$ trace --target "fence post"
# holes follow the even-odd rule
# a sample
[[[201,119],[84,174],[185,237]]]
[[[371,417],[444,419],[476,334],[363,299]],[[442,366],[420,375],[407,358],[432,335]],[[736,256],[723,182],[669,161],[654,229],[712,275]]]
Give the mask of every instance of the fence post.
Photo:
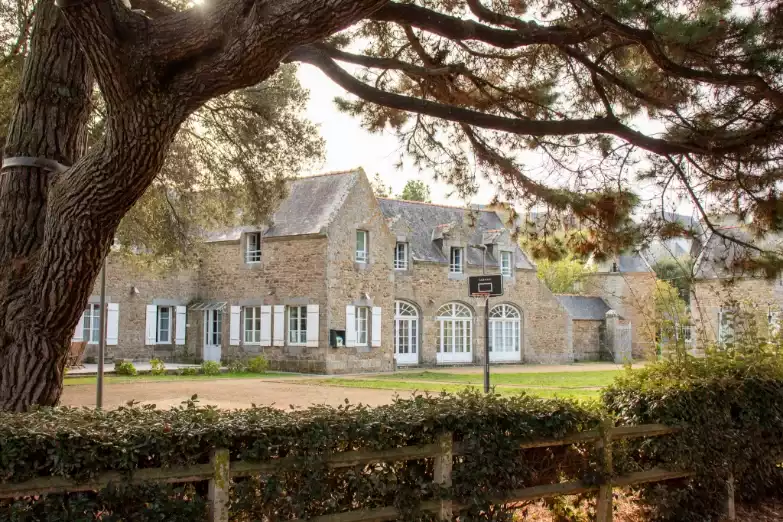
[[[736,520],[735,499],[735,482],[733,474],[729,474],[727,481],[727,516],[728,520]]]
[[[452,482],[453,450],[453,436],[450,432],[439,436],[437,441],[440,450],[439,455],[434,458],[434,483],[446,488],[451,488]],[[440,520],[451,521],[453,516],[452,503],[451,499],[440,499],[440,508],[437,515]]]
[[[611,522],[613,518],[613,495],[611,481],[611,477],[613,472],[612,451],[612,445],[611,441],[612,435],[613,422],[609,420],[604,422],[601,430],[602,438],[596,445],[600,449],[602,460],[602,473],[604,481],[599,488],[596,518],[597,522]]]
[[[214,473],[209,482],[208,496],[209,502],[209,522],[228,522],[229,493],[230,483],[230,455],[228,449],[214,449],[209,462],[214,466]]]

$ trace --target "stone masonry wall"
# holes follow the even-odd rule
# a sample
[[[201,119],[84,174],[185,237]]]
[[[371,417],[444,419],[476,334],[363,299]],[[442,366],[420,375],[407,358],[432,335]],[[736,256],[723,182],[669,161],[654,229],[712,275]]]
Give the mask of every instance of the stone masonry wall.
[[[482,267],[468,265],[464,276],[450,275],[448,264],[426,263],[414,263],[412,270],[397,273],[395,280],[395,298],[413,303],[421,313],[420,360],[422,365],[436,365],[439,325],[436,320],[439,308],[444,304],[455,301],[467,305],[473,311],[473,363],[482,363],[484,359],[484,301],[468,297],[468,275],[481,275]],[[521,332],[521,362],[536,363],[573,363],[573,353],[570,346],[571,322],[567,313],[552,294],[537,278],[534,270],[516,270],[514,277],[504,280],[504,296],[490,299],[490,307],[504,303],[513,305],[522,311]]]
[[[632,327],[632,343],[633,357],[638,359],[647,358],[654,353],[655,326],[649,322],[653,302],[653,298],[656,281],[655,273],[650,272],[640,272],[636,273],[599,273],[590,275],[585,285],[586,294],[601,296],[610,307],[631,323]]]
[[[206,300],[224,301],[228,302],[223,318],[223,340],[222,351],[224,358],[235,356],[252,356],[259,353],[264,354],[270,361],[272,369],[289,371],[325,373],[326,348],[328,344],[328,331],[326,322],[327,300],[325,283],[327,239],[322,236],[263,239],[261,249],[261,262],[252,264],[244,263],[244,235],[240,241],[214,243],[207,245],[200,272],[200,297]],[[230,306],[257,306],[262,305],[299,305],[320,304],[319,344],[317,348],[297,346],[274,347],[246,346],[241,338],[239,346],[230,346],[229,327]],[[203,339],[203,312],[191,312],[188,319],[201,324],[199,332]]]
[[[702,346],[716,341],[718,337],[719,325],[719,312],[722,307],[731,302],[738,302],[742,308],[743,312],[752,314],[761,330],[760,334],[766,334],[767,314],[771,311],[779,311],[783,309],[783,288],[779,280],[749,279],[725,280],[698,280],[694,282],[691,301],[691,314],[695,328],[694,338],[698,345]]]
[[[177,351],[183,351],[184,347],[173,344],[145,346],[146,320],[146,305],[155,304],[155,300],[164,300],[183,305],[197,295],[197,277],[195,271],[187,270],[173,272],[152,270],[134,263],[116,254],[110,254],[107,259],[106,272],[106,303],[117,303],[119,307],[118,345],[106,347],[106,360],[118,358],[146,361],[155,358],[170,360],[174,358]],[[100,303],[100,276],[94,285],[89,301],[96,304]],[[98,344],[87,346],[85,357],[97,357]],[[195,337],[189,329],[186,335],[186,344],[196,341]],[[173,326],[171,340],[176,339]]]
[[[573,320],[573,337],[574,361],[597,361],[601,360],[601,353],[604,349],[603,345],[604,341],[602,333],[603,321],[587,320]]]
[[[394,368],[393,355],[394,284],[393,251],[396,241],[389,230],[384,217],[365,176],[360,176],[334,220],[329,227],[328,264],[326,281],[328,296],[326,324],[329,329],[346,330],[346,306],[353,305],[382,307],[381,347],[360,347],[328,348],[326,355],[326,373],[350,373],[357,372],[390,371]],[[367,230],[369,239],[369,263],[355,263],[356,235],[357,230]],[[368,331],[368,341],[372,336],[372,332]]]

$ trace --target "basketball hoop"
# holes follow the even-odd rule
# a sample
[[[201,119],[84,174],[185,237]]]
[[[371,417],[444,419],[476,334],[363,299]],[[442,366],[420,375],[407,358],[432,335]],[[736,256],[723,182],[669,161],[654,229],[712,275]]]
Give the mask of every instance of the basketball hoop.
[[[477,292],[479,293],[475,293],[471,294],[471,297],[476,298],[486,298],[490,297],[490,293],[486,292]]]

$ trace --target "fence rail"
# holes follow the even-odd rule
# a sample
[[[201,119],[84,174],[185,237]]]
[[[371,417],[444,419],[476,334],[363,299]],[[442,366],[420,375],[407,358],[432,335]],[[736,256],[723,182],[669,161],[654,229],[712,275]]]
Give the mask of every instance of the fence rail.
[[[103,489],[113,483],[163,482],[174,483],[209,481],[210,522],[228,522],[229,487],[231,479],[261,474],[270,474],[289,468],[302,460],[298,457],[287,457],[268,462],[231,461],[228,449],[215,449],[209,463],[183,467],[138,469],[129,476],[120,472],[106,472],[84,482],[61,477],[43,477],[16,484],[0,484],[0,499],[25,497],[45,494],[79,492]],[[598,491],[597,522],[608,522],[612,520],[612,488],[690,477],[693,473],[655,469],[613,477],[612,458],[612,442],[618,440],[671,435],[680,429],[657,424],[646,425],[614,427],[606,425],[601,429],[574,434],[560,439],[531,441],[520,445],[520,449],[528,449],[588,443],[594,443],[602,455],[604,475],[608,481],[600,485],[588,484],[578,481],[534,486],[512,491],[505,497],[491,500],[499,504],[515,503],[566,495]],[[411,446],[379,451],[353,451],[327,455],[325,462],[330,468],[340,468],[384,462],[434,458],[434,483],[446,488],[451,487],[453,458],[464,454],[461,444],[454,442],[452,434],[444,434],[434,444]],[[393,506],[376,509],[353,511],[311,518],[309,522],[351,522],[393,520],[400,514]],[[444,499],[421,502],[421,511],[436,513],[441,520],[451,520],[453,512],[469,506]],[[729,498],[728,511],[732,521],[734,484],[731,478],[728,485]]]

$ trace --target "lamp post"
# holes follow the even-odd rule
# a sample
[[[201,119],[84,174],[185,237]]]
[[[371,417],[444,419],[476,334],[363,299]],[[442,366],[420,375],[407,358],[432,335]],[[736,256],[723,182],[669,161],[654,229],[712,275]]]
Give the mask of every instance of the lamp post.
[[[101,269],[100,298],[100,307],[99,342],[98,365],[97,379],[96,402],[96,408],[101,410],[103,402],[104,363],[106,340],[106,322],[107,318],[106,303],[106,259]]]

